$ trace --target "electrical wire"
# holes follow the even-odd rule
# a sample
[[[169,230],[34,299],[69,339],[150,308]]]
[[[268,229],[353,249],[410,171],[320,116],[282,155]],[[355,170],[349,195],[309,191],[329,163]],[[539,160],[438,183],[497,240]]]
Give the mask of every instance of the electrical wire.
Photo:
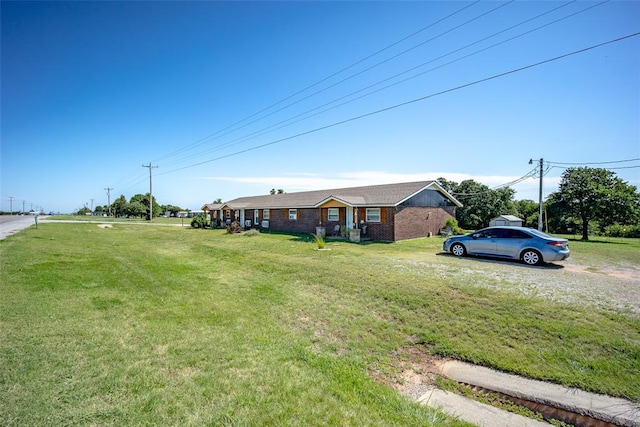
[[[178,163],[235,145],[292,125],[364,98],[433,71],[460,61],[528,34],[579,14],[608,2],[610,0],[606,0],[555,20],[500,42],[471,53],[436,67],[430,69],[349,100],[329,108],[317,112],[313,114],[307,114],[323,107],[327,106],[385,82],[391,80],[409,72],[481,42],[519,26],[566,6],[571,3],[568,3],[552,9],[542,14],[524,21],[472,43],[395,75],[324,104],[280,122],[247,135],[235,139],[229,142],[191,155],[176,161],[172,162],[172,164]],[[291,120],[300,117],[300,119],[292,121]]]
[[[178,163],[235,145],[292,125],[369,96],[433,71],[470,57],[523,36],[579,14],[608,2],[607,0],[601,2],[565,16],[505,40],[469,54],[457,59],[370,92],[313,114],[308,114],[352,96],[436,61],[513,29],[574,3],[574,1],[560,5],[540,14],[485,37],[416,66],[353,92],[274,124],[215,147],[184,157],[173,162],[171,164]],[[448,30],[442,35],[453,30]],[[477,17],[467,23],[479,18]]]
[[[446,20],[479,3],[481,0],[477,0],[472,3],[463,7],[444,17],[408,35],[373,53],[306,87],[257,112],[250,115],[230,125],[169,154],[153,161],[155,162],[176,155],[180,153],[204,144],[212,138],[218,136],[225,136],[219,134],[232,128],[300,94],[323,83],[328,80],[360,64],[405,41]],[[248,125],[246,124],[230,132],[232,132]],[[262,116],[259,120],[267,116]]]
[[[554,165],[567,165],[571,166],[588,165],[600,165],[609,164],[622,163],[640,161],[640,158],[631,158],[633,159],[628,159],[612,161],[596,162],[581,162],[583,163],[575,162],[568,163],[560,162],[553,162],[549,161],[548,163]],[[638,167],[636,166],[631,166],[634,167]]]
[[[238,155],[286,141],[341,125],[385,112],[429,99],[438,96],[456,91],[500,78],[526,70],[553,62],[621,41],[640,35],[640,32],[637,32],[581,49],[531,64],[458,86],[410,100],[384,108],[336,122],[310,130],[262,144],[251,147],[228,154],[164,172],[163,175],[170,173]]]

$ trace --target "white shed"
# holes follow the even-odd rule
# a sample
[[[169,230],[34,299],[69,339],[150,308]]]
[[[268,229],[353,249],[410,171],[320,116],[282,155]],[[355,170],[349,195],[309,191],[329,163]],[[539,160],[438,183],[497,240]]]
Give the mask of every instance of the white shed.
[[[515,216],[511,215],[501,215],[490,220],[489,225],[492,226],[523,226],[523,220]]]

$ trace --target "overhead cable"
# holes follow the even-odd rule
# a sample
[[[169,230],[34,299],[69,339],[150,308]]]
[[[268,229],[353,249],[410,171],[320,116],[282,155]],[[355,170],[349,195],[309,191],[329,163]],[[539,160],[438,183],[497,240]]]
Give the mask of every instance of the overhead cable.
[[[173,164],[181,162],[235,145],[292,125],[364,98],[410,80],[470,57],[546,27],[569,18],[610,1],[606,0],[590,6],[530,30],[461,57],[454,60],[369,92],[341,103],[312,114],[308,114],[314,111],[330,105],[391,80],[460,51],[539,18],[568,5],[574,2],[563,4],[548,11],[471,43],[392,76],[348,94],[279,122],[228,142],[176,160]]]
[[[477,0],[432,23],[410,34],[363,58],[304,88],[259,111],[248,116],[228,126],[213,133],[169,154],[159,158],[158,160],[173,156],[196,147],[205,143],[209,140],[223,132],[228,130],[288,100],[350,69],[413,37],[430,28],[446,20],[479,3],[481,0]]]
[[[251,147],[228,154],[164,172],[163,174],[170,173],[238,155],[297,138],[341,125],[385,112],[429,99],[435,97],[463,89],[500,78],[576,55],[631,38],[640,35],[640,32],[637,32],[571,52],[511,70],[441,91],[437,92],[367,113],[356,116],[283,138]]]

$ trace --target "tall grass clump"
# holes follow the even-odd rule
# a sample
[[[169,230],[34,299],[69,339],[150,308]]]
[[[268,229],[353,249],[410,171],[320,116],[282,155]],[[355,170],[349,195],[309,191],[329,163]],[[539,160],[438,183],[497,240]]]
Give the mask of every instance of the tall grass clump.
[[[321,236],[316,234],[312,234],[314,240],[316,244],[318,249],[325,249],[326,247],[326,243],[325,239]]]

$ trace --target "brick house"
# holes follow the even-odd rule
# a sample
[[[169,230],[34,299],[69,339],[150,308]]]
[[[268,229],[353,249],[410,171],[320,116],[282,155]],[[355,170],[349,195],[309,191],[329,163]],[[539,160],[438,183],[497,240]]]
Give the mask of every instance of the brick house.
[[[304,233],[315,233],[317,225],[325,228],[327,235],[331,235],[336,226],[345,227],[349,230],[359,229],[362,237],[374,240],[387,241],[396,241],[434,235],[438,233],[447,218],[455,217],[455,208],[463,205],[447,192],[435,181],[415,182],[379,185],[236,198],[220,205],[212,206],[224,223],[236,220],[246,228],[268,228],[274,231]]]
[[[202,206],[201,211],[202,209],[207,217],[208,215],[210,222],[220,227],[223,222],[222,217],[222,210],[223,204],[213,203],[209,203],[211,204],[206,204]]]

